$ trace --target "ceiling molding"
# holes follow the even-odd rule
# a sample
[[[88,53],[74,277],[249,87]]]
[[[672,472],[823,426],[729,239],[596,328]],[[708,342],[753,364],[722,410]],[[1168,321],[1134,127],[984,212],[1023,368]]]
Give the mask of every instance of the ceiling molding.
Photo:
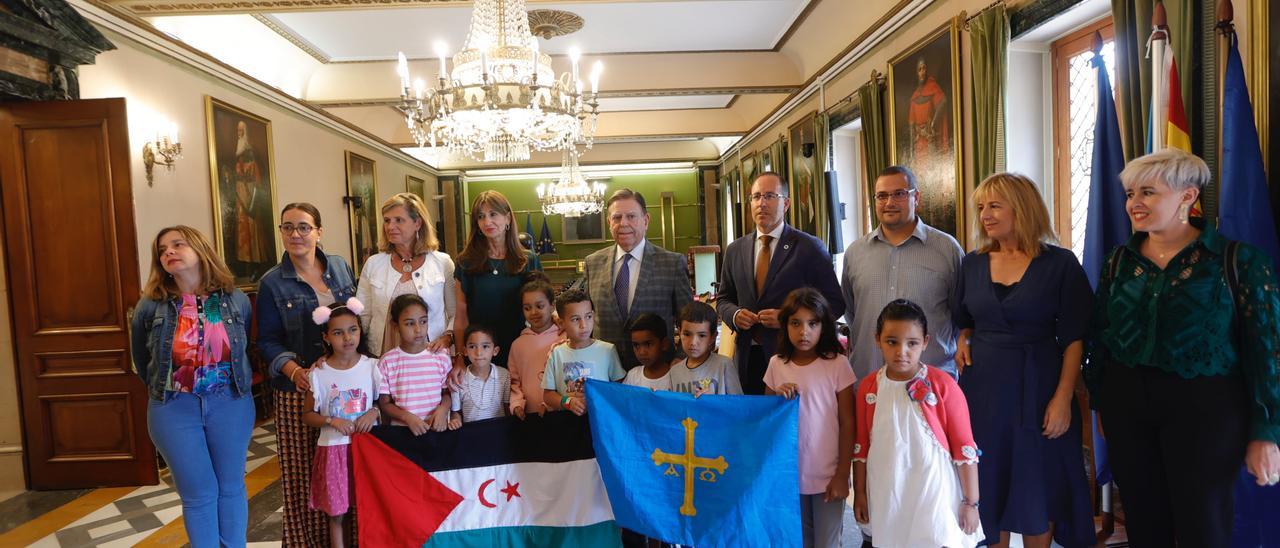
[[[136,14],[149,16],[168,15],[231,14],[244,14],[263,11],[278,12],[323,11],[415,7],[444,8],[471,5],[474,0],[193,0],[182,2],[170,0],[103,0],[107,5],[132,11]],[[528,4],[561,3],[596,3],[645,2],[654,0],[526,0]]]
[[[801,88],[786,99],[767,116],[751,128],[743,138],[727,149],[720,157],[721,162],[727,161],[729,157],[740,152],[742,148],[761,135],[769,128],[780,121],[816,92],[821,96],[827,82],[835,78],[933,3],[940,0],[901,0],[898,4],[888,10],[885,15],[872,24],[840,53],[835,56],[804,83]],[[818,112],[825,110],[825,105],[819,103]]]
[[[404,152],[377,136],[336,116],[292,96],[160,31],[134,14],[100,0],[70,0],[70,4],[90,22],[135,41],[159,54],[164,55],[286,110],[329,130],[363,144],[411,167],[437,176],[438,169]]]
[[[601,90],[599,98],[662,97],[717,95],[745,95],[764,94],[769,95],[790,94],[800,90],[802,86],[744,86],[740,87],[727,87],[627,90]],[[370,99],[322,100],[306,101],[313,106],[324,108],[345,108],[352,107],[385,106],[395,107],[401,103],[401,98],[373,98]]]
[[[746,53],[778,53],[777,49],[722,49],[718,50],[674,50],[594,53],[587,51],[582,52],[583,56],[594,58],[603,58],[619,56],[656,55],[684,55],[703,54],[716,55]],[[343,59],[331,61],[329,64],[339,65],[344,64],[380,63],[395,62],[397,58],[387,57],[375,59]],[[408,61],[421,60],[435,61],[437,57],[419,57],[409,56]],[[544,52],[544,54],[552,58],[568,58],[568,54],[549,54]]]
[[[322,51],[319,47],[302,37],[274,16],[257,13],[253,13],[252,17],[259,22],[270,29],[289,42],[321,63],[327,64],[331,62],[331,57]]]
[[[809,0],[798,16],[794,19],[789,27],[779,39],[770,51],[778,52],[782,49],[812,12],[822,0]]]
[[[594,144],[598,145],[603,144],[639,143],[664,142],[693,141],[716,137],[740,137],[743,133],[735,132],[710,132],[708,133],[671,134],[660,134],[598,137],[594,138]],[[391,143],[391,145],[400,148],[416,148],[418,144],[411,142]]]

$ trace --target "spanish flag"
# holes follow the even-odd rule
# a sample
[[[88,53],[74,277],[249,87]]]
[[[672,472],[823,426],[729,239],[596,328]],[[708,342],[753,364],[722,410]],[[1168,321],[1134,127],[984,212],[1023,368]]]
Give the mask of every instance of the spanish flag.
[[[1175,55],[1168,39],[1164,38],[1152,41],[1152,56],[1154,68],[1152,94],[1149,116],[1150,124],[1147,145],[1147,153],[1154,152],[1166,148],[1174,148],[1192,153],[1189,132],[1189,128],[1182,98],[1180,79]],[[1192,216],[1202,216],[1200,200],[1193,207]]]

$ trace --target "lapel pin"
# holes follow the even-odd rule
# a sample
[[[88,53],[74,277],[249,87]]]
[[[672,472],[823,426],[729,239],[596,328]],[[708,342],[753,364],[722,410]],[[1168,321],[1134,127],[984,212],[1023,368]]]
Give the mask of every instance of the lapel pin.
[[[785,250],[789,250],[789,244],[784,244],[783,249]]]

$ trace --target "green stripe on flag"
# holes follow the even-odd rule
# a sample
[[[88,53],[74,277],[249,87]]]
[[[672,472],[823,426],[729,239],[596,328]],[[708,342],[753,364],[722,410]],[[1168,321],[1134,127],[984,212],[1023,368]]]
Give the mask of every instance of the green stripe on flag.
[[[614,521],[605,521],[596,524],[578,527],[528,526],[500,527],[450,532],[437,532],[424,544],[424,548],[490,548],[495,546],[510,547],[582,546],[597,547],[621,547],[620,531]]]

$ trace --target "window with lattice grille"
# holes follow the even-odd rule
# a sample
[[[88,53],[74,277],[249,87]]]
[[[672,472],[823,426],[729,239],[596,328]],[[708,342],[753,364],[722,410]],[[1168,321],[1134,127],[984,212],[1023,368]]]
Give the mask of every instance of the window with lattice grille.
[[[1114,91],[1115,73],[1115,45],[1110,33],[1111,25],[1109,21],[1084,29],[1053,43],[1054,75],[1055,174],[1057,194],[1057,229],[1062,245],[1070,247],[1078,259],[1083,257],[1085,229],[1088,221],[1088,210],[1094,135],[1097,113],[1097,74],[1092,62],[1094,54],[1091,48],[1094,32],[1101,32],[1104,38],[1102,53]]]

